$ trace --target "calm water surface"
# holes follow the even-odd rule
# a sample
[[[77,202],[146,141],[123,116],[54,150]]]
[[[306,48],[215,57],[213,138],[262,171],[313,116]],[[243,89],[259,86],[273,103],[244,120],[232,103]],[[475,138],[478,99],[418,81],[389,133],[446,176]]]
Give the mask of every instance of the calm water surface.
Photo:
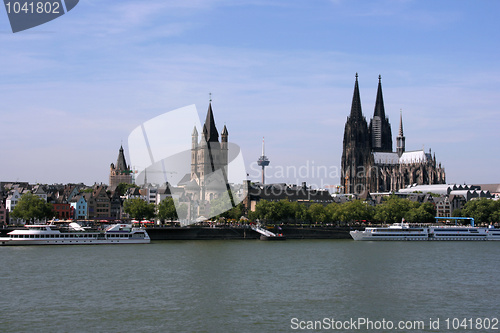
[[[308,240],[277,242],[254,241],[159,241],[146,245],[55,246],[0,247],[0,332],[278,332],[301,331],[292,329],[292,317],[299,321],[322,321],[326,317],[344,321],[363,317],[375,321],[425,321],[425,328],[420,330],[392,330],[398,332],[472,331],[470,329],[446,330],[444,319],[499,317],[500,242],[356,242],[349,240]],[[430,330],[430,318],[440,320],[440,330]]]

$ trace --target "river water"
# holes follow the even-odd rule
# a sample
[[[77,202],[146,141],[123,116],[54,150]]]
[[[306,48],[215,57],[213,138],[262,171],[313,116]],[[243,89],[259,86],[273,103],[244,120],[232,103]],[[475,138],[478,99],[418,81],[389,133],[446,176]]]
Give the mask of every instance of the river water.
[[[401,332],[484,332],[484,324],[500,330],[500,324],[495,324],[495,318],[500,318],[499,302],[500,298],[500,242],[357,242],[350,240],[288,240],[283,242],[247,241],[156,241],[146,245],[113,245],[0,247],[0,332],[254,332],[329,331],[341,322],[345,325],[335,331],[362,331],[371,330]]]

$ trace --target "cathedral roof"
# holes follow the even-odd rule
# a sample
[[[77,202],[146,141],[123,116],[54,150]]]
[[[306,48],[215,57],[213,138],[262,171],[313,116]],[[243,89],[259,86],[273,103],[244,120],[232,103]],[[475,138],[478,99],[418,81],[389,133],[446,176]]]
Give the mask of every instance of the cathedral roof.
[[[419,150],[417,151],[408,151],[404,152],[400,158],[400,163],[403,164],[420,163],[425,162],[428,160],[429,156],[423,150]]]
[[[375,164],[387,164],[391,165],[398,164],[399,162],[399,157],[397,153],[389,152],[374,152],[373,155]]]
[[[434,184],[432,185],[418,185],[412,186],[402,189],[401,189],[397,192],[404,193],[409,193],[417,191],[418,192],[427,193],[431,192],[432,193],[447,195],[448,194],[452,191],[453,187],[453,185],[445,184]]]
[[[218,142],[218,138],[219,134],[218,135],[217,129],[215,125],[215,122],[211,105],[211,103],[209,103],[206,120],[204,125],[203,127],[203,131],[205,138],[207,142]]]
[[[415,151],[409,151],[405,152],[399,157],[397,153],[393,152],[374,152],[373,155],[375,164],[406,164],[419,163],[426,162],[431,159],[430,154],[426,153],[422,150]]]

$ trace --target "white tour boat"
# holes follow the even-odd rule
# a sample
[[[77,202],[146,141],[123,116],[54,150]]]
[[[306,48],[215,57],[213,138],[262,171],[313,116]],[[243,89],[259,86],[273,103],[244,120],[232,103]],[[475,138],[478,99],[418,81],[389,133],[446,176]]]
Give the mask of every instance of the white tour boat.
[[[388,227],[368,227],[363,231],[357,230],[349,232],[354,240],[373,241],[397,241],[408,240],[415,241],[424,240],[459,241],[482,240],[486,241],[491,240],[500,240],[500,229],[497,229],[490,225],[489,227],[474,227],[474,218],[435,218],[442,220],[460,220],[467,219],[471,220],[471,226],[448,226],[444,225],[424,226],[412,225],[408,223],[396,223]]]
[[[74,245],[97,244],[139,244],[150,243],[150,238],[146,230],[142,228],[136,228],[129,224],[117,224],[111,225],[103,231],[92,231],[84,229],[76,223],[71,223],[68,229],[64,230],[52,224],[48,225],[25,225],[26,228],[14,230],[8,233],[6,237],[0,237],[0,245]]]

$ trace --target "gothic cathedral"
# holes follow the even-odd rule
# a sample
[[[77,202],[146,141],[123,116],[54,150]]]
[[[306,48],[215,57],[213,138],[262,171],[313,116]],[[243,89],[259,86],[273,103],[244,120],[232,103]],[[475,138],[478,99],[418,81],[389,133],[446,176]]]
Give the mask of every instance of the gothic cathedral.
[[[423,185],[428,184],[445,184],[445,172],[443,167],[436,163],[436,157],[432,155],[430,149],[427,154],[423,150],[411,151],[405,151],[405,139],[403,132],[402,114],[400,114],[399,132],[396,141],[396,152],[392,152],[392,135],[391,126],[385,114],[380,75],[379,79],[374,114],[368,127],[366,119],[362,113],[358,82],[358,73],[356,77],[350,115],[347,118],[345,126],[343,144],[341,182],[343,193],[360,195],[377,192],[392,192],[413,184]]]

